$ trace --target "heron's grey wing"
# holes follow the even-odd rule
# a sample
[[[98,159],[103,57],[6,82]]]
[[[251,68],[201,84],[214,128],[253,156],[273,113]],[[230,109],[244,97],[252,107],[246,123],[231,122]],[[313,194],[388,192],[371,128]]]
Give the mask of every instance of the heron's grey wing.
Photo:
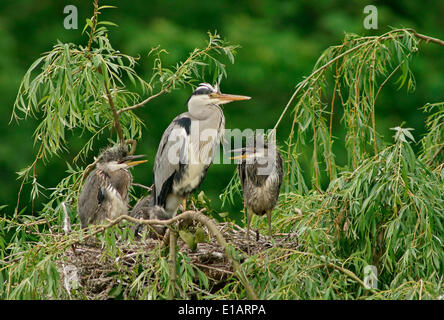
[[[165,131],[161,139],[155,160],[154,169],[154,186],[155,199],[154,204],[164,207],[165,205],[167,195],[171,192],[172,187],[175,176],[179,173],[180,167],[189,162],[188,161],[189,135],[191,124],[191,119],[187,113],[183,113],[174,119]]]
[[[283,180],[283,160],[280,152],[278,151],[280,150],[276,150],[277,153],[276,158],[277,164],[276,162],[279,179],[278,181],[279,189],[281,185]]]
[[[105,196],[99,192],[103,186],[104,188],[103,181],[97,169],[94,169],[88,176],[85,182],[80,195],[78,202],[78,213],[82,228],[86,227],[88,224],[93,223],[96,219],[97,212],[99,208],[100,203],[100,196]]]
[[[121,169],[122,170],[117,170],[110,174],[109,179],[109,185],[117,191],[120,195],[123,201],[126,202],[128,201],[128,192],[130,187],[132,183],[132,176],[129,170]]]

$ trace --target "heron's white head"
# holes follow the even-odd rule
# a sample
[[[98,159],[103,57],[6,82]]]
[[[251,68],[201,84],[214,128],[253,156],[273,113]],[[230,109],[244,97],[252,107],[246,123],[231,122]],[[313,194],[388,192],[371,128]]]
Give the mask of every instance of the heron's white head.
[[[219,86],[215,85],[214,87],[207,83],[201,83],[196,89],[191,96],[188,101],[188,108],[190,113],[198,118],[206,118],[210,116],[214,111],[214,106],[218,106],[224,104],[234,101],[248,100],[252,98],[251,97],[239,95],[224,94],[220,92]]]

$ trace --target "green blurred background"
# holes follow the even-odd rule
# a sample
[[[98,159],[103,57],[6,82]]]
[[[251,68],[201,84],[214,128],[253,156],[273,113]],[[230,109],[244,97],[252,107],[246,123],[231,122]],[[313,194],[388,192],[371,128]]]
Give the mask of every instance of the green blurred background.
[[[122,1],[108,0],[99,2],[119,7],[104,11],[100,19],[116,22],[120,27],[110,27],[110,40],[115,48],[126,54],[142,57],[136,70],[149,81],[152,67],[152,58],[147,56],[150,49],[159,45],[167,50],[166,63],[173,64],[184,60],[192,48],[205,46],[208,31],[218,31],[228,42],[241,45],[233,65],[226,61],[228,78],[223,80],[221,86],[223,92],[253,96],[253,100],[245,103],[234,103],[225,107],[226,128],[272,128],[299,81],[310,73],[321,52],[329,46],[341,43],[345,31],[362,35],[381,34],[393,27],[408,27],[430,36],[444,39],[444,1],[383,1],[325,1],[313,0],[291,1],[254,0],[244,1],[180,1],[176,0],[150,1]],[[20,185],[15,173],[32,162],[37,152],[32,135],[39,121],[34,119],[9,124],[13,104],[21,80],[28,66],[43,53],[50,50],[57,41],[86,44],[87,36],[81,34],[85,19],[92,16],[92,1],[78,0],[55,1],[45,0],[0,0],[0,11],[0,205],[8,204],[7,212],[12,212],[15,206]],[[412,64],[418,86],[414,93],[406,93],[405,88],[398,91],[393,83],[387,84],[377,101],[377,126],[387,141],[391,140],[390,128],[405,122],[405,126],[414,128],[417,139],[424,133],[424,114],[418,108],[429,102],[443,101],[444,83],[444,49],[434,44],[422,45]],[[143,139],[136,152],[148,154],[149,163],[134,169],[135,182],[151,186],[153,159],[162,133],[174,116],[186,110],[184,104],[191,92],[191,88],[182,88],[158,99],[135,112],[146,122]],[[74,134],[69,140],[69,152],[38,166],[39,181],[46,187],[54,187],[65,174],[66,166],[89,137]],[[217,210],[221,204],[218,196],[229,181],[236,166],[218,164],[211,167],[201,187],[212,200],[212,207]],[[374,4],[378,9],[378,30],[369,31],[363,28],[364,6]],[[65,30],[63,8],[70,3],[78,8],[79,30]],[[278,131],[278,139],[282,144],[290,132],[291,119],[288,113]],[[25,185],[21,198],[21,207],[29,206],[30,188]],[[345,164],[346,159],[341,157],[341,143],[336,143],[338,164]],[[344,135],[338,124],[335,134],[340,140]],[[223,211],[238,210],[242,204],[239,198],[239,205],[233,208],[227,207]],[[334,121],[339,124],[340,114]],[[104,145],[107,137],[102,136]]]

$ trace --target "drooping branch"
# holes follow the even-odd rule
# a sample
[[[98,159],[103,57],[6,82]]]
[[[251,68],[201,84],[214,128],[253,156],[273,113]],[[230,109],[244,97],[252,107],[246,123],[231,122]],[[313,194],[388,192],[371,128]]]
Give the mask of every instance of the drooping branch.
[[[187,69],[198,57],[203,56],[209,56],[208,52],[212,50],[226,49],[219,45],[213,45],[211,39],[210,42],[206,48],[201,50],[195,49],[189,56],[177,69],[170,77],[170,79],[166,85],[162,87],[162,89],[156,93],[150,96],[144,100],[137,104],[120,109],[118,112],[119,116],[122,113],[142,107],[149,102],[154,99],[168,92],[174,85],[176,80],[180,79],[184,73],[187,74]]]
[[[324,71],[331,65],[338,60],[351,53],[359,49],[364,46],[370,43],[367,41],[354,47],[353,47],[332,59],[325,64],[314,71],[306,78],[302,82],[298,84],[297,88],[284,108],[284,109],[274,127],[275,130],[279,125],[283,117],[292,103],[299,93],[309,82],[313,77],[319,73]],[[410,32],[419,39],[424,40],[428,43],[430,42],[435,43],[439,45],[444,46],[444,41],[439,39],[424,35],[417,32],[413,29],[403,29]],[[391,38],[387,33],[379,37],[368,37],[369,41],[384,41]],[[398,36],[402,37],[403,35]]]

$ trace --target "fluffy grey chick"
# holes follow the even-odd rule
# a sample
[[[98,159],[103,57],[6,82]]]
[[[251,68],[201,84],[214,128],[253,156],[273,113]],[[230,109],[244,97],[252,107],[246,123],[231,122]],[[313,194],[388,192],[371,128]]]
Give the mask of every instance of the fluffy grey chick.
[[[280,188],[282,183],[283,171],[283,162],[281,156],[274,143],[269,145],[263,142],[263,146],[248,147],[232,151],[242,151],[241,155],[233,157],[233,159],[242,159],[237,168],[242,187],[244,199],[244,204],[247,211],[247,237],[249,240],[250,224],[253,213],[261,216],[266,214],[268,221],[268,229],[270,237],[272,237],[271,222],[271,213],[277,202],[280,192]]]
[[[134,207],[130,213],[130,217],[131,216],[138,219],[145,219],[150,220],[155,219],[162,220],[166,220],[170,218],[169,216],[162,207],[154,204],[154,198],[151,194],[147,196],[140,199]],[[159,235],[164,235],[166,228],[165,226],[156,226],[154,225],[150,227],[154,229],[154,232],[151,230],[149,234],[150,237],[157,237],[156,233]],[[133,230],[136,238],[140,237],[140,234],[143,228],[142,224],[134,226]]]
[[[103,151],[98,157],[96,167],[88,176],[83,186],[78,202],[78,215],[81,223],[81,227],[84,228],[91,224],[100,224],[106,219],[114,219],[121,215],[127,214],[128,195],[128,191],[132,183],[132,176],[128,169],[138,164],[146,162],[147,160],[132,161],[144,155],[133,156],[133,155],[128,156],[126,147],[119,144]]]

